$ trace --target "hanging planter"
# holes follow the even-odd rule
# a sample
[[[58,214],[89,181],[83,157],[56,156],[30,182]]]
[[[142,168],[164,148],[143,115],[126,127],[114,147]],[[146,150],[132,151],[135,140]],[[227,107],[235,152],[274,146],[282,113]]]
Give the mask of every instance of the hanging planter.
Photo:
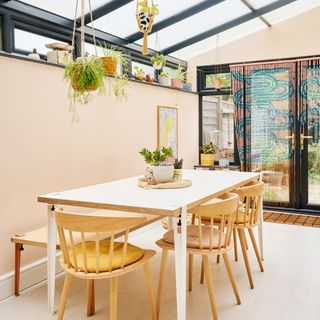
[[[136,14],[136,18],[138,23],[139,30],[143,33],[143,49],[142,51],[143,55],[148,55],[148,34],[151,32],[153,23],[154,21],[154,17],[159,14],[159,12],[158,5],[153,4],[155,3],[151,0],[151,6],[149,6],[148,1],[148,0],[139,1],[139,0],[137,2]]]
[[[84,43],[85,45],[85,36],[84,32],[85,28],[84,15],[85,15],[84,8],[84,4],[85,0],[76,0],[75,16],[72,39],[72,50],[74,49],[76,25],[76,20],[79,1],[81,8],[81,30],[80,28],[81,35],[80,40],[81,56],[75,60],[65,65],[64,78],[69,84],[70,110],[73,114],[72,122],[79,122],[79,117],[77,112],[76,103],[87,104],[93,96],[91,93],[95,91],[102,93],[104,92],[104,82],[105,70],[102,61],[97,56],[97,51],[95,35],[93,24],[91,5],[91,0],[88,0],[89,6],[89,11],[91,18],[92,33],[96,56],[89,57],[85,52]]]

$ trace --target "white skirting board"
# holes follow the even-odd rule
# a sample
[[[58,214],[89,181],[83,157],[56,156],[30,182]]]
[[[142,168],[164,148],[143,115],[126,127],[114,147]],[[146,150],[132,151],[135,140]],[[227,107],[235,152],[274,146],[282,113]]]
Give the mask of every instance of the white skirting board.
[[[47,258],[43,258],[36,261],[22,267],[21,266],[20,281],[20,291],[22,291],[38,284],[43,281],[47,280],[47,263],[46,265]],[[2,275],[0,275],[0,301],[14,295],[14,273],[13,271]],[[151,229],[156,228],[160,226],[162,222],[158,221],[135,231],[129,234],[131,239],[143,234],[147,231]],[[60,256],[60,252],[57,253],[56,268],[56,275],[62,272],[59,261]],[[22,252],[22,260],[23,256],[24,252]]]

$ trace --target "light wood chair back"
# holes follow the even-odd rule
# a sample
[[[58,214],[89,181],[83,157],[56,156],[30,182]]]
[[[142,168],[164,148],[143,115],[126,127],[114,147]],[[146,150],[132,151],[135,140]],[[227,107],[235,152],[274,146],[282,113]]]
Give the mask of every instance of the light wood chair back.
[[[100,274],[100,240],[104,238],[107,232],[110,237],[109,255],[108,268],[108,272],[112,272],[113,255],[115,242],[115,235],[123,234],[124,238],[121,257],[121,268],[123,270],[127,253],[129,230],[135,226],[145,222],[146,218],[135,217],[131,218],[127,217],[123,218],[119,217],[106,217],[87,215],[82,215],[61,211],[56,211],[55,215],[60,243],[64,261],[69,269],[74,269],[75,272],[79,272],[78,263],[75,247],[79,244],[75,242],[75,233],[80,233],[83,268],[82,272],[88,275],[88,259],[86,245],[86,241],[95,241],[95,265],[96,273]]]
[[[214,229],[218,228],[219,233],[218,246],[215,250],[227,249],[231,244],[231,239],[234,222],[234,219],[237,213],[239,206],[239,196],[234,193],[228,193],[219,197],[216,202],[201,205],[189,211],[198,219],[199,231],[199,247],[201,251],[203,248],[203,228],[210,226],[210,242],[209,251],[214,249],[213,245]],[[202,220],[202,216],[206,221],[206,225],[203,225]],[[218,223],[214,222],[217,220],[220,222]],[[210,219],[210,222],[207,220]]]
[[[262,200],[264,192],[264,184],[261,180],[256,182],[252,182],[244,187],[241,187],[233,191],[233,192],[237,193],[240,197],[241,205],[241,209],[237,213],[235,220],[235,224],[240,224],[246,227],[251,227],[257,225],[259,222],[259,218],[261,213],[262,207]]]

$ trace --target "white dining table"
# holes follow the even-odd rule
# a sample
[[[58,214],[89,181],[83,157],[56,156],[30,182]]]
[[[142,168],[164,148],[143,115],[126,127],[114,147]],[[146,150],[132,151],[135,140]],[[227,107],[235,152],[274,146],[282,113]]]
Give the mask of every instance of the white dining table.
[[[172,217],[173,221],[175,250],[176,297],[177,305],[177,320],[186,320],[186,238],[187,214],[188,210],[200,205],[226,192],[230,191],[251,181],[258,180],[260,173],[224,171],[211,171],[183,170],[183,178],[192,180],[192,185],[186,188],[174,189],[145,189],[138,186],[137,181],[139,177],[134,177],[70,190],[43,195],[38,197],[38,201],[47,204],[48,229],[47,263],[48,289],[48,306],[50,314],[54,313],[56,253],[57,236],[55,218],[55,206],[62,205],[131,212],[158,215],[166,217]],[[178,221],[181,225],[181,233],[177,229]]]

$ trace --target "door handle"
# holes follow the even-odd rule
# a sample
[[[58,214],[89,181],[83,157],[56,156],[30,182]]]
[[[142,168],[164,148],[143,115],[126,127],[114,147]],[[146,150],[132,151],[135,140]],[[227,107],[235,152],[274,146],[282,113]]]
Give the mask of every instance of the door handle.
[[[314,137],[312,136],[306,136],[302,133],[301,132],[300,139],[300,145],[302,152],[304,149],[304,139],[311,139]]]
[[[293,151],[295,148],[295,134],[293,134],[289,136],[284,137],[287,139],[291,139],[292,149]]]

